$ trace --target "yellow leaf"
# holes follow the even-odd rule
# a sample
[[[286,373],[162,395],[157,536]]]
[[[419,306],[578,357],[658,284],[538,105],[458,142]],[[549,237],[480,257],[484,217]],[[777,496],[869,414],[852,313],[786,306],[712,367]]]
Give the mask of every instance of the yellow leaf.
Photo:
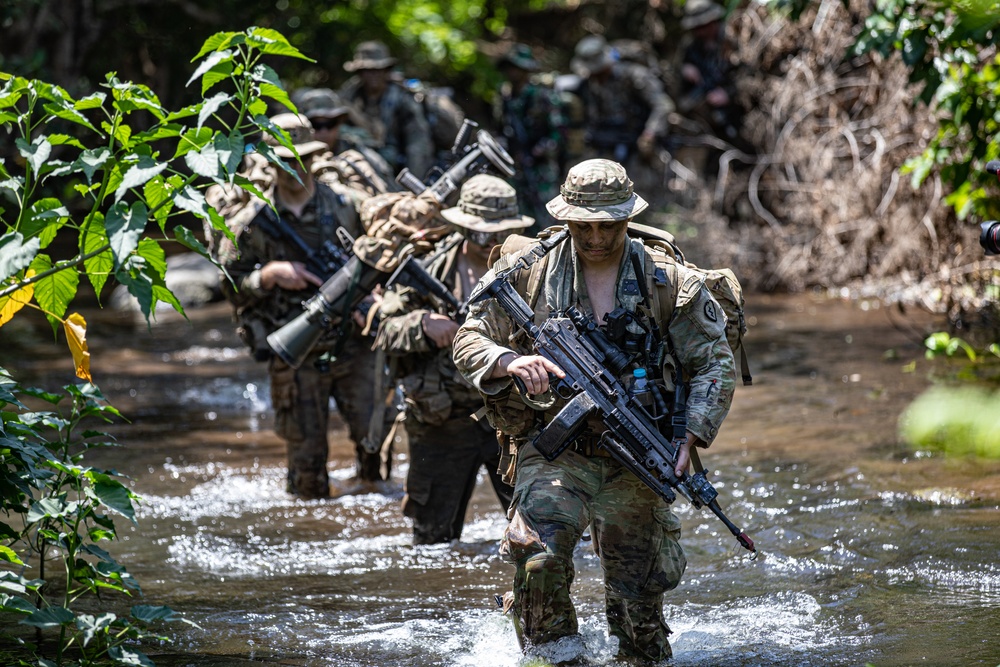
[[[68,344],[74,359],[76,374],[78,378],[92,382],[90,371],[90,355],[86,341],[86,322],[83,316],[78,313],[73,313],[63,322]]]
[[[0,326],[2,326],[11,320],[15,314],[32,300],[35,286],[31,284],[5,297],[0,298]],[[33,270],[28,270],[25,276],[25,279],[32,277],[35,273]]]

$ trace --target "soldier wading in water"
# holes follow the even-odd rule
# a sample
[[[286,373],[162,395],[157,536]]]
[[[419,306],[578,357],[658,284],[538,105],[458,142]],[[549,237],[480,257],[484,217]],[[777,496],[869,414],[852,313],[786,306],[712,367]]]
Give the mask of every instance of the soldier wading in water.
[[[476,304],[454,340],[455,365],[486,398],[488,418],[510,440],[506,455],[513,458],[514,496],[500,554],[517,569],[507,602],[518,619],[528,651],[557,663],[578,659],[585,651],[569,589],[574,577],[573,550],[588,527],[604,571],[607,621],[611,635],[617,638],[619,658],[646,665],[672,657],[663,610],[664,594],[678,585],[687,563],[679,541],[682,524],[662,499],[598,445],[604,425],[592,422],[554,461],[547,461],[530,442],[565,402],[546,400],[550,373],[563,378],[562,370],[530,349],[530,340],[518,331],[493,299]],[[653,351],[657,359],[677,358],[690,384],[686,438],[678,449],[676,470],[679,475],[688,468],[691,446],[707,447],[714,439],[732,401],[735,382],[734,358],[724,333],[725,318],[700,276],[673,262],[658,248],[628,235],[628,222],[646,207],[620,163],[599,159],[582,162],[570,170],[560,192],[546,207],[555,219],[567,224],[571,240],[555,246],[545,258],[511,277],[515,288],[535,311],[535,324],[573,305],[602,324],[613,309],[624,308],[645,324],[655,316],[665,345],[673,345],[673,355]],[[641,307],[639,280],[650,282],[648,291],[669,290],[670,299],[662,299],[669,313]],[[529,251],[532,245],[501,257],[480,284],[489,280]],[[512,387],[512,375],[520,379],[529,394],[528,403]],[[643,275],[637,275],[631,255],[636,255]]]

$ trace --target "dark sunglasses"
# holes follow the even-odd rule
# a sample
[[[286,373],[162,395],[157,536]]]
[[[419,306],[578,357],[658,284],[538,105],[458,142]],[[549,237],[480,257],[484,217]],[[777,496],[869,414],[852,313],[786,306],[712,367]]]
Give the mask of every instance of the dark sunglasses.
[[[344,123],[344,118],[338,118],[336,119],[319,119],[312,121],[313,130],[324,130],[337,128]]]

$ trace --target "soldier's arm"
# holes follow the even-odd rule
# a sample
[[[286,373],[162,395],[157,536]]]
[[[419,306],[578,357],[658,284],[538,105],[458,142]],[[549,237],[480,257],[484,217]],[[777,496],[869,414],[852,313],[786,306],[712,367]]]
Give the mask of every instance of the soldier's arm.
[[[668,117],[675,109],[675,105],[673,101],[665,91],[662,83],[649,69],[637,67],[630,71],[634,87],[650,109],[650,113],[645,125],[643,134],[651,137],[663,136],[667,133]]]
[[[402,356],[407,354],[428,352],[435,348],[422,326],[423,318],[432,311],[420,306],[419,300],[408,288],[388,290],[383,296],[379,312],[381,321],[374,345],[391,355]]]
[[[461,325],[455,338],[453,354],[456,367],[470,383],[483,393],[489,395],[497,394],[509,386],[512,380],[508,377],[491,379],[490,376],[500,358],[506,354],[519,353],[506,345],[510,337],[512,322],[493,299],[473,305],[465,322]],[[492,279],[494,275],[490,271],[483,280]]]
[[[678,297],[678,303],[668,328],[670,338],[673,342],[679,361],[690,379],[687,416],[688,429],[707,446],[713,441],[731,405],[736,382],[736,373],[734,357],[725,336],[725,317],[721,308],[702,281],[695,279],[683,281]]]

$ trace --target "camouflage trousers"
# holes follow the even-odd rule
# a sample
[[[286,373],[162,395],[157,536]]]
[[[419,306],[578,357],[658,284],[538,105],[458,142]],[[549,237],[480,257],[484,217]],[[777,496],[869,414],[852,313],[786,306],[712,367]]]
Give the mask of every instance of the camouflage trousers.
[[[467,508],[475,487],[479,468],[485,465],[496,496],[505,511],[510,506],[513,488],[501,481],[498,470],[500,455],[495,431],[484,422],[473,421],[468,415],[474,410],[453,408],[453,412],[460,413],[435,426],[421,423],[408,414],[405,423],[409,444],[410,462],[402,508],[404,514],[413,520],[413,544],[434,544],[460,538],[464,525]]]
[[[518,452],[517,477],[510,521],[501,546],[501,557],[517,566],[513,588],[514,612],[518,614],[525,640],[536,645],[578,633],[577,617],[569,594],[574,577],[573,552],[585,528],[590,527],[594,548],[601,561],[605,579],[606,612],[610,635],[619,638],[619,656],[657,662],[672,657],[668,639],[669,629],[663,617],[663,594],[677,586],[686,567],[686,558],[679,543],[681,523],[665,503],[619,463],[605,456],[585,456],[569,448],[551,463],[527,443]]]
[[[272,402],[275,413],[275,432],[286,441],[288,461],[288,487],[290,492],[305,498],[320,498],[329,496],[327,464],[329,450],[328,435],[331,395],[335,400],[337,409],[348,426],[350,439],[354,442],[356,455],[356,476],[363,481],[378,481],[388,479],[392,451],[369,453],[360,444],[367,433],[374,405],[372,385],[375,371],[375,353],[369,349],[367,341],[352,336],[336,360],[328,364],[317,363],[319,355],[314,353],[297,369],[292,368],[275,356],[269,363]],[[389,409],[385,418],[386,424],[391,424],[396,410]]]

